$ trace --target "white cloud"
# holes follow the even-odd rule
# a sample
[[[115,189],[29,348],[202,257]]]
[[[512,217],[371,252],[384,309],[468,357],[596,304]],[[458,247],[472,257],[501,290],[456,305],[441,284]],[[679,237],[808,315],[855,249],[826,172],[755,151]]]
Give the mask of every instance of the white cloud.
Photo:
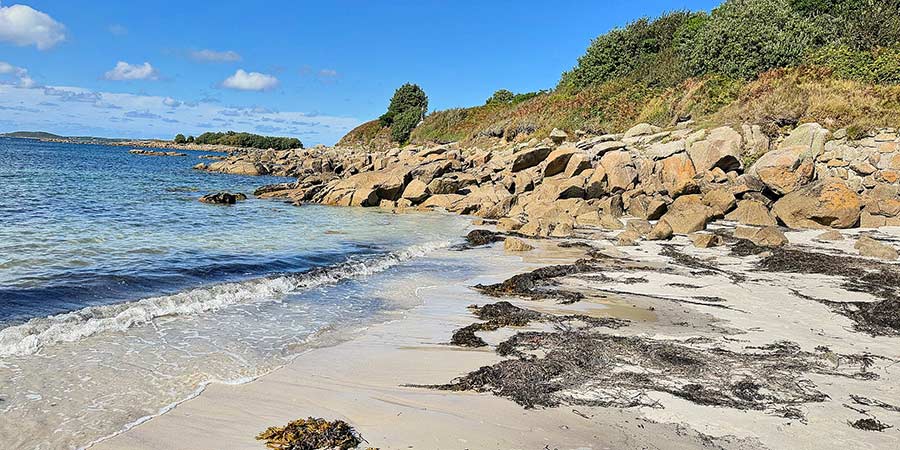
[[[40,50],[46,50],[65,40],[65,27],[48,15],[25,5],[13,5],[6,7],[0,5],[0,41],[6,41],[18,46],[27,46],[34,45]]]
[[[336,70],[330,69],[321,69],[319,72],[319,76],[325,78],[333,78],[338,76],[338,72]]]
[[[198,61],[209,62],[234,62],[241,61],[242,59],[241,55],[236,52],[230,50],[226,51],[218,51],[206,49],[193,51],[190,52],[191,58]]]
[[[37,87],[37,83],[29,76],[27,69],[21,68],[2,61],[0,61],[0,75],[11,75],[15,77],[17,86],[23,88],[30,88]]]
[[[128,29],[124,26],[120,24],[113,24],[108,27],[108,31],[112,34],[116,36],[123,36],[128,34]]]
[[[169,107],[173,108],[177,108],[177,107],[182,105],[182,102],[175,99],[171,97],[167,97],[163,99],[163,104]]]
[[[154,80],[158,79],[158,72],[150,63],[145,62],[141,65],[132,65],[126,62],[119,61],[113,69],[105,73],[104,78],[108,80],[114,80],[118,81],[127,80]]]
[[[222,87],[239,90],[252,91],[263,91],[275,88],[279,82],[277,78],[273,76],[257,72],[247,72],[242,69],[238,69],[235,74],[225,79],[222,83]]]

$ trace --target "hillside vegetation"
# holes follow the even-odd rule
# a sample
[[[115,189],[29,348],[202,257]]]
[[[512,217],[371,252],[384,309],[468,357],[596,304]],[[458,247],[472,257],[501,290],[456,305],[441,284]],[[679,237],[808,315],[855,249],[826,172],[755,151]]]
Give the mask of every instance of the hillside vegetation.
[[[512,140],[546,136],[553,128],[596,133],[621,131],[640,121],[667,127],[686,120],[712,125],[746,122],[760,124],[773,135],[800,122],[815,121],[834,127],[847,127],[862,133],[876,126],[900,127],[900,0],[727,0],[710,13],[674,11],[653,20],[644,18],[595,38],[573,69],[563,73],[557,86],[550,91],[520,94],[500,89],[483,105],[432,112],[412,130],[408,141],[415,143],[464,141],[470,143],[493,138]],[[388,128],[375,120],[352,130],[340,143],[382,147],[393,143]]]
[[[298,138],[264,136],[243,132],[226,131],[228,132],[206,132],[200,135],[195,138],[191,137],[187,138],[180,134],[175,137],[174,142],[179,143],[191,143],[215,145],[222,145],[247,148],[268,149],[284,150],[288,149],[303,148],[302,142]]]

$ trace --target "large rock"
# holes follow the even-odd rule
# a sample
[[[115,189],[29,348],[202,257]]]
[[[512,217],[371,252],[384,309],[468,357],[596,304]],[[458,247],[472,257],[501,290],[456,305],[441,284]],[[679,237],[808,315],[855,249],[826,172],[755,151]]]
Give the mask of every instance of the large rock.
[[[782,195],[792,192],[809,183],[815,177],[815,166],[813,158],[806,147],[790,147],[768,152],[756,162],[751,170],[751,174],[757,177],[769,189],[777,194]]]
[[[681,194],[688,190],[688,187],[694,185],[693,179],[696,173],[693,163],[686,153],[682,152],[668,157],[656,163],[656,171],[659,175],[658,179],[662,184],[665,190],[673,197]]]
[[[782,231],[777,226],[769,226],[761,228],[738,227],[734,233],[735,237],[744,239],[748,239],[756,245],[766,247],[780,247],[787,244],[788,240]]]
[[[504,250],[512,252],[520,252],[529,251],[534,249],[534,247],[527,243],[519,239],[512,237],[507,237],[504,242]]]
[[[564,145],[551,152],[546,159],[546,166],[544,169],[544,177],[551,177],[565,171],[567,165],[570,159],[579,150],[574,146],[568,145]]]
[[[624,137],[626,139],[636,138],[637,137],[651,135],[658,133],[663,130],[659,127],[649,124],[645,123],[641,123],[634,126],[625,132]]]
[[[514,155],[514,157],[511,169],[514,172],[518,172],[535,166],[544,161],[548,157],[551,152],[551,148],[544,146],[540,146],[534,148],[522,150]]]
[[[722,218],[736,206],[736,199],[729,189],[721,188],[717,188],[703,194],[702,200],[703,204],[707,205],[712,209],[713,217],[718,218]]]
[[[886,244],[880,242],[868,236],[861,236],[858,240],[855,245],[861,256],[871,257],[888,260],[896,260],[898,257],[898,253],[896,249]]]
[[[788,135],[779,147],[783,148],[800,147],[814,157],[820,155],[824,150],[826,142],[830,134],[828,130],[815,123],[807,123],[799,126]]]
[[[428,185],[418,179],[414,179],[407,185],[402,194],[402,198],[410,200],[414,205],[426,199],[430,194],[428,190]]]
[[[700,174],[718,166],[726,172],[741,169],[742,139],[741,134],[729,127],[720,127],[710,131],[705,139],[691,143],[687,149],[695,168]]]
[[[704,205],[698,203],[696,204],[690,204],[669,210],[659,221],[666,222],[675,234],[688,234],[705,229],[708,222],[711,216],[711,212],[710,208]]]
[[[741,200],[737,205],[736,209],[725,216],[727,220],[735,221],[743,225],[764,226],[773,226],[777,224],[776,218],[763,203],[755,200]]]
[[[853,191],[849,189],[844,181],[836,178],[827,178],[790,193],[779,200],[774,204],[772,211],[778,219],[791,228],[848,228],[856,226],[860,218],[861,202],[859,196]]]
[[[558,128],[554,128],[551,132],[549,136],[552,141],[557,145],[562,143],[568,139],[568,134]]]
[[[606,174],[607,187],[610,192],[623,191],[630,189],[637,180],[637,174],[632,157],[628,151],[617,150],[606,153],[601,159],[600,163]]]
[[[348,189],[357,190],[372,190],[379,199],[386,200],[395,200],[399,199],[405,185],[405,173],[401,170],[394,171],[390,170],[381,170],[361,173],[351,176],[337,183],[336,190]]]

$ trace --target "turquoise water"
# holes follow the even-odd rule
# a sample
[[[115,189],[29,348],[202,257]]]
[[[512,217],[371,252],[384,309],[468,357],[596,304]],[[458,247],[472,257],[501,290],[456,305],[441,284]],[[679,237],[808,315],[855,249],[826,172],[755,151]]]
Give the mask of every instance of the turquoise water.
[[[396,215],[385,211],[315,206],[295,207],[282,202],[251,198],[232,207],[198,203],[200,195],[221,190],[250,193],[257,186],[286,179],[211,174],[191,170],[201,152],[184,158],[129,155],[128,148],[63,144],[0,138],[0,440],[6,448],[78,448],[187,397],[210,382],[240,382],[274,369],[308,348],[383,318],[391,310],[408,306],[386,302],[378,292],[388,281],[406,277],[412,290],[417,272],[439,272],[450,276],[467,268],[431,257],[459,239],[468,224],[464,218],[437,214]]]

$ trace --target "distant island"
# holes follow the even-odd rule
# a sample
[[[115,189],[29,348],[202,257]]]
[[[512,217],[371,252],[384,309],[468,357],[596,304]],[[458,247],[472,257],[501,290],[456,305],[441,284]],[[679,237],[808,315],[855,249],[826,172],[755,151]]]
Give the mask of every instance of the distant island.
[[[253,149],[273,149],[278,150],[303,149],[303,144],[298,138],[266,136],[243,132],[228,131],[224,132],[206,132],[196,137],[177,134],[173,140],[149,139],[109,138],[86,136],[64,136],[42,131],[16,131],[7,133],[0,133],[0,137],[41,140],[48,142],[57,142],[77,144],[91,144],[121,146],[160,148],[173,148],[185,150],[218,151],[227,151]]]

